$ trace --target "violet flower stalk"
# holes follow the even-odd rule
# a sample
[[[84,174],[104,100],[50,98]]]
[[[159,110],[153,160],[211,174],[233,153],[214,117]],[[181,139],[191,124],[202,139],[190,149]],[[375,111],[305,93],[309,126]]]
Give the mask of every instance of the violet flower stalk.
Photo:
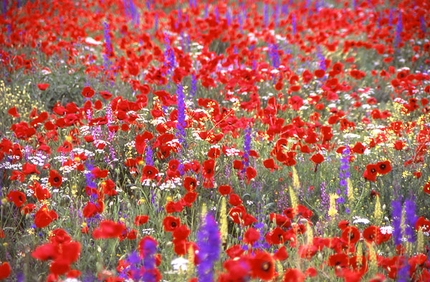
[[[407,237],[408,242],[413,243],[415,243],[416,238],[415,235],[415,225],[418,218],[415,212],[416,208],[416,204],[414,200],[415,199],[409,199],[404,203],[405,215],[405,234]]]
[[[274,5],[274,13],[273,11],[274,17],[274,23],[275,29],[277,29],[279,25],[279,19],[281,11],[280,5],[279,1],[278,3]]]
[[[191,8],[197,8],[197,0],[189,0],[189,4]]]
[[[105,52],[103,56],[104,57],[105,67],[107,69],[109,69],[110,65],[109,57],[112,53],[113,49],[109,31],[109,24],[106,22],[103,23],[104,31],[104,36],[106,45],[105,50]]]
[[[320,62],[320,69],[324,70],[325,72],[326,68],[325,59],[324,55],[323,55],[320,47],[318,45],[316,49],[317,50],[317,54],[316,52],[317,57]]]
[[[226,14],[227,25],[230,26],[232,21],[232,16],[230,10],[231,9],[227,9]]]
[[[264,4],[263,13],[263,19],[264,25],[266,28],[269,24],[269,7],[267,3]]]
[[[140,254],[143,259],[143,264],[142,271],[143,269],[142,281],[153,282],[157,281],[156,268],[155,256],[157,248],[157,241],[151,237],[147,236],[141,240],[139,244],[140,250]]]
[[[401,38],[401,34],[403,30],[402,19],[402,13],[403,12],[399,11],[397,24],[396,27],[396,31],[394,43],[395,43],[395,48],[398,48],[400,43],[401,43],[402,39]]]
[[[126,12],[126,16],[128,16],[132,21],[135,26],[138,26],[140,21],[139,18],[139,14],[133,0],[123,0],[124,7]]]
[[[244,169],[249,166],[249,160],[251,147],[252,135],[251,137],[252,132],[252,128],[253,127],[249,126],[245,129],[244,146],[243,148],[244,152],[243,159]]]
[[[191,77],[191,89],[190,93],[191,97],[193,97],[194,98],[197,93],[197,79],[195,74],[192,74]]]
[[[297,26],[296,17],[294,13],[292,16],[292,31],[293,35],[295,35],[297,31]]]
[[[421,15],[420,20],[420,28],[423,33],[426,34],[426,23],[423,15],[422,17]]]
[[[3,0],[3,10],[2,8],[4,16],[6,16],[6,15],[8,8],[8,2],[7,4],[8,1],[7,0]]]
[[[285,4],[282,4],[281,8],[281,12],[283,16],[285,16],[289,14],[289,8],[287,3],[283,3]]]
[[[397,246],[402,244],[402,228],[401,224],[402,218],[402,205],[400,200],[401,199],[392,201],[392,214],[393,230],[392,234],[395,245],[396,246]]]
[[[409,273],[410,267],[407,261],[406,261],[403,266],[399,269],[397,277],[396,276],[397,281],[401,282],[405,282],[410,281],[410,277]]]
[[[342,153],[341,163],[339,175],[340,183],[339,181],[340,189],[338,189],[337,193],[340,197],[337,200],[337,204],[344,204],[345,200],[343,196],[341,195],[342,191],[344,191],[344,195],[348,195],[348,187],[347,180],[350,176],[349,167],[349,159],[350,151],[349,146],[346,146]],[[346,209],[346,212],[349,213],[349,209]]]
[[[186,126],[185,105],[185,99],[182,85],[179,83],[177,86],[176,95],[177,93],[178,112],[177,123],[176,127],[177,131],[177,137],[182,147],[182,149],[186,150],[187,146],[186,139],[185,140],[186,134],[185,130]]]
[[[219,259],[220,255],[221,238],[217,223],[211,213],[207,213],[203,221],[202,225],[199,229],[197,233],[197,243],[199,251],[198,256],[200,262],[197,267],[198,281],[206,282],[207,281],[214,281],[214,263]]]
[[[145,149],[145,162],[148,166],[149,165],[153,166],[154,165],[153,156],[153,151],[150,144],[147,144],[147,145]]]
[[[175,58],[174,50],[172,49],[169,37],[168,37],[167,33],[164,34],[165,46],[166,49],[164,53],[165,60],[165,64],[168,70],[168,74],[170,74],[172,72],[176,65]]]
[[[271,44],[269,47],[269,54],[272,64],[272,65],[274,68],[278,68],[280,65],[280,60],[278,52],[278,46],[275,44]]]

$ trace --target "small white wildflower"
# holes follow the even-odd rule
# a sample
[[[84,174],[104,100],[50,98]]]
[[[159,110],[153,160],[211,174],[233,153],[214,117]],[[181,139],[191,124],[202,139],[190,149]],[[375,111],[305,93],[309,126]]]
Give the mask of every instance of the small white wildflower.
[[[356,217],[352,217],[354,218],[353,223],[356,224],[360,223],[361,224],[369,224],[370,222],[371,221],[365,218],[361,218],[357,216],[354,216]]]
[[[145,235],[152,235],[150,234],[154,233],[154,229],[153,228],[149,228],[147,229],[142,229],[142,234]]]
[[[394,230],[392,226],[384,226],[380,227],[380,230],[382,234],[392,234],[393,230]]]
[[[238,156],[240,152],[241,151],[235,148],[228,148],[230,149],[226,149],[226,155],[229,156]]]
[[[95,39],[91,37],[87,37],[85,40],[86,43],[88,44],[95,45],[99,45],[103,44],[103,42],[95,40]]]
[[[142,182],[142,186],[151,186],[151,181],[152,183],[151,179],[144,179]]]
[[[80,282],[82,281],[75,278],[65,278],[67,279],[63,280],[63,282]]]
[[[357,134],[350,133],[346,133],[345,135],[344,133],[344,138],[347,139],[349,139],[360,138],[361,136]]]

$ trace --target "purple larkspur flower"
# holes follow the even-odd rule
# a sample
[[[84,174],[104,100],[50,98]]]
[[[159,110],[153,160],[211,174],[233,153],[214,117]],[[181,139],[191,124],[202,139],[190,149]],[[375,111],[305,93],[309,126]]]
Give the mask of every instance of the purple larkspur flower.
[[[178,112],[177,123],[176,127],[177,131],[177,137],[179,140],[179,142],[184,150],[186,150],[187,146],[185,136],[186,138],[186,131],[185,133],[186,123],[186,117],[185,112],[186,108],[185,103],[185,99],[182,86],[183,85],[179,84],[177,86],[176,95],[177,93]]]
[[[402,229],[401,225],[402,217],[402,205],[400,200],[393,200],[392,203],[392,216],[393,230],[392,234],[394,242],[396,246],[401,244],[402,242]]]
[[[416,210],[416,204],[413,198],[405,201],[404,207],[405,211],[405,235],[406,235],[409,242],[414,243],[415,241],[415,225],[418,218],[415,212]]]
[[[214,281],[214,263],[219,259],[220,255],[221,238],[217,223],[211,213],[207,213],[204,218],[203,223],[199,229],[197,233],[197,245],[199,250],[198,257],[200,261],[197,267],[198,281],[206,282],[207,281]]]
[[[252,137],[252,128],[253,127],[249,126],[245,129],[244,144],[243,151],[244,149],[243,159],[244,169],[249,166],[249,160],[251,147]]]

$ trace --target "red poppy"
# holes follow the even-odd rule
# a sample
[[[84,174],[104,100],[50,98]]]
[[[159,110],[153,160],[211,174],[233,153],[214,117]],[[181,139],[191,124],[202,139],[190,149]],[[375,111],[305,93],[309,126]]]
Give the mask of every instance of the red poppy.
[[[229,203],[234,206],[238,206],[242,204],[242,199],[237,194],[233,193],[231,193],[229,197]]]
[[[113,180],[112,179],[108,179],[104,181],[102,181],[100,185],[103,190],[104,195],[113,196],[117,195],[117,191],[115,189],[115,184]]]
[[[213,177],[215,172],[214,167],[215,167],[215,163],[214,159],[210,159],[203,162],[203,176],[206,178],[211,178]]]
[[[287,216],[279,214],[274,213],[270,213],[269,217],[271,222],[273,222],[278,226],[282,227],[286,227],[287,228],[291,226],[291,221]]]
[[[353,245],[359,241],[360,237],[360,232],[358,228],[354,226],[349,226],[342,230],[342,233],[341,237],[342,239],[345,243]]]
[[[38,87],[41,91],[45,91],[50,85],[47,83],[40,83],[36,85],[38,86]]]
[[[13,117],[15,118],[19,118],[20,116],[18,112],[16,107],[15,106],[13,107],[8,110],[8,114]]]
[[[240,160],[234,160],[233,163],[233,168],[237,170],[242,170],[244,166],[242,161]]]
[[[276,260],[283,261],[287,259],[288,257],[288,253],[286,249],[286,246],[282,246],[277,250],[276,250],[273,256],[274,259]]]
[[[257,219],[255,217],[248,213],[245,213],[243,216],[243,225],[245,226],[249,226],[257,222]]]
[[[276,227],[265,235],[265,239],[267,243],[274,245],[278,245],[279,244],[284,243],[285,240],[284,239],[285,231],[280,228],[281,227]]]
[[[190,207],[193,205],[191,204],[195,202],[196,198],[197,200],[198,193],[192,191],[188,192],[182,197],[182,198],[184,206]]]
[[[153,180],[154,179],[155,179],[158,173],[158,171],[155,167],[150,165],[146,165],[142,170],[142,180],[149,179]]]
[[[11,268],[8,262],[4,262],[0,264],[0,280],[8,278],[11,272]]]
[[[219,157],[221,152],[219,148],[215,147],[211,147],[213,148],[210,148],[207,154],[208,157],[214,159],[218,158]]]
[[[243,217],[246,213],[246,212],[245,208],[241,205],[231,208],[228,214],[231,219],[234,223],[239,224],[243,223]]]
[[[378,173],[383,175],[389,173],[392,169],[390,161],[386,160],[387,161],[383,161],[379,162],[376,164],[377,170]]]
[[[48,181],[52,187],[57,187],[57,188],[61,186],[62,182],[62,177],[60,173],[59,175],[59,172],[55,170],[50,170],[49,177]]]
[[[259,231],[254,228],[250,227],[252,228],[248,228],[244,235],[243,242],[250,245],[254,244],[254,243],[260,239],[260,235]]]
[[[247,180],[248,185],[249,183],[249,182],[257,176],[257,170],[252,167],[247,167],[245,172]]]
[[[221,185],[218,187],[218,191],[221,195],[225,196],[228,195],[232,192],[232,188],[228,185]]]
[[[303,104],[303,99],[299,96],[292,96],[289,100],[288,98],[288,103],[291,107],[293,110],[297,111],[302,107],[304,103]]]
[[[197,180],[195,178],[188,176],[187,175],[184,179],[184,184],[183,182],[184,188],[188,191],[194,191],[197,186]]]
[[[304,274],[298,269],[292,268],[294,269],[287,269],[284,274],[283,281],[284,282],[301,282],[305,281],[306,277],[305,274]]]
[[[22,171],[25,175],[32,174],[39,174],[41,173],[37,170],[36,165],[29,163],[25,163],[22,167]]]
[[[308,267],[310,268],[306,269],[305,274],[308,277],[315,277],[317,274],[317,270],[314,268],[312,267]]]
[[[46,205],[44,205],[35,213],[34,222],[36,226],[36,227],[41,228],[48,226],[52,221],[57,219],[58,217],[57,213],[53,210],[49,210]]]
[[[336,253],[338,254],[334,254],[329,257],[327,264],[330,266],[338,268],[344,268],[348,267],[349,261],[348,255],[344,253]]]
[[[374,182],[376,181],[377,173],[378,175],[377,169],[378,171],[378,166],[374,164],[368,164],[366,167],[366,169],[363,174],[363,177],[367,180]]]
[[[309,259],[310,259],[318,252],[318,248],[316,245],[312,244],[308,244],[304,245],[301,245],[298,250],[300,258]]]
[[[310,159],[312,161],[316,164],[319,164],[323,162],[324,160],[324,156],[322,154],[318,153],[313,155],[312,155]]]
[[[16,207],[21,207],[26,201],[26,196],[23,192],[15,190],[11,191],[10,191],[7,196],[8,201],[9,201],[14,203]]]
[[[244,256],[240,257],[239,257],[225,261],[223,265],[223,266],[227,271],[227,273],[225,274],[220,275],[219,282],[240,281],[244,281],[249,280],[250,265],[249,260],[247,256],[243,257]]]
[[[134,223],[136,226],[140,226],[141,225],[147,223],[147,222],[149,219],[150,218],[146,215],[137,215],[136,217],[135,215]]]
[[[226,254],[232,259],[240,257],[245,251],[242,247],[241,245],[234,245],[230,247],[226,250]]]
[[[109,220],[103,220],[102,222],[101,220],[99,227],[98,227],[93,231],[92,235],[94,239],[101,239],[118,238],[123,235],[126,231],[126,226],[122,223],[117,223],[113,221]]]
[[[367,241],[365,242],[371,243],[376,241],[378,236],[379,236],[380,232],[380,228],[376,226],[372,225],[363,230],[363,238]]]
[[[146,146],[147,141],[152,139],[153,138],[153,134],[148,131],[145,131],[144,133],[136,135],[135,140],[135,147],[138,154],[141,155],[144,153]]]
[[[47,243],[39,246],[32,252],[31,256],[36,259],[43,261],[49,260],[53,260],[57,258],[58,257],[57,250],[56,246],[55,245],[51,243]]]
[[[287,216],[288,218],[293,219],[296,214],[296,211],[292,208],[286,208],[283,212],[283,214]]]
[[[191,232],[189,228],[185,225],[183,224],[173,230],[173,238],[177,239],[178,240],[186,240],[189,235]]]
[[[343,230],[347,227],[349,226],[349,221],[345,220],[341,220],[338,224],[339,229]]]
[[[177,228],[179,227],[181,222],[180,219],[172,216],[166,216],[163,221],[163,226],[164,230],[168,232],[172,232]]]
[[[363,154],[365,152],[366,148],[361,142],[357,142],[352,148],[352,151],[358,154]]]
[[[251,272],[251,277],[254,278],[258,278],[264,281],[272,280],[275,276],[275,263],[273,258],[272,255],[266,252],[262,251],[257,251],[253,257],[252,256],[250,260]]]
[[[325,71],[321,69],[318,69],[314,71],[314,75],[318,78],[320,78],[324,77],[325,73]]]
[[[394,143],[394,149],[399,150],[399,151],[403,149],[404,148],[406,144],[402,141],[400,140],[396,140]]]
[[[21,214],[25,214],[23,215],[29,214],[37,207],[35,206],[37,205],[29,203],[31,204],[28,204],[24,206],[20,209]]]
[[[267,159],[263,161],[263,165],[267,168],[270,169],[271,172],[273,172],[273,171],[278,169],[278,167],[275,162],[272,158],[268,158],[270,159]]]
[[[127,236],[126,236],[128,240],[135,240],[137,237],[137,230],[134,229],[130,230],[127,234]]]
[[[183,207],[182,203],[179,201],[176,202],[170,201],[165,205],[165,209],[167,213],[180,212],[182,211]]]
[[[422,216],[418,218],[415,224],[415,228],[417,231],[421,229],[424,232],[430,232],[430,220],[428,220],[424,217]]]
[[[103,170],[98,167],[95,167],[91,172],[94,177],[97,178],[103,178],[107,177],[109,171],[106,169]]]
[[[92,98],[90,97],[94,96],[95,92],[90,86],[87,86],[83,88],[82,92],[82,96],[86,98]]]
[[[99,92],[100,96],[101,96],[106,100],[110,100],[108,99],[112,98],[112,94],[110,92],[106,91],[101,91]]]
[[[423,187],[423,192],[430,195],[430,181],[426,183]]]

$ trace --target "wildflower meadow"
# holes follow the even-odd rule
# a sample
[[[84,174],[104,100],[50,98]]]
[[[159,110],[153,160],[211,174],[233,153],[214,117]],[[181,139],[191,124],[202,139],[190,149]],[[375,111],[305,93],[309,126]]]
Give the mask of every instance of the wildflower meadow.
[[[215,1],[189,0],[2,0],[0,6],[0,281],[65,281],[69,282],[164,281],[292,281],[430,281],[430,2],[426,0],[237,0]]]

